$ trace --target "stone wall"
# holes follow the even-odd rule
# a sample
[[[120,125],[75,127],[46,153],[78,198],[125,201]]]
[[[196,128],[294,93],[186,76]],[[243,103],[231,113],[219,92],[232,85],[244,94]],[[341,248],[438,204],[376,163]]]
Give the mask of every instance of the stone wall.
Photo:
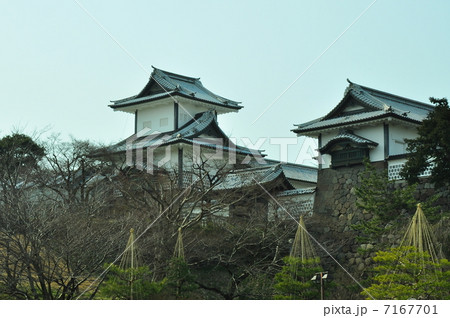
[[[357,276],[361,277],[372,262],[372,258],[381,246],[392,246],[400,243],[402,233],[393,232],[384,234],[380,241],[367,244],[362,244],[356,241],[356,233],[350,226],[364,220],[370,220],[372,215],[356,207],[356,200],[355,189],[361,181],[360,175],[365,169],[363,165],[352,166],[333,169],[318,170],[318,181],[315,200],[313,217],[306,221],[307,228],[311,233],[342,265],[347,270]],[[416,198],[421,201],[435,193],[433,185],[423,180],[417,189]],[[441,197],[437,202],[445,212],[450,210],[449,188],[441,193]],[[318,251],[324,261],[328,263],[330,267],[336,267],[336,263],[323,251]],[[387,168],[386,162],[374,162],[374,167],[378,170],[383,170]],[[395,187],[405,187],[405,182],[397,181]]]
[[[335,169],[324,169],[318,171],[318,179],[315,202],[314,209],[314,213],[337,216],[341,214],[351,214],[353,215],[357,208],[355,204],[356,200],[356,196],[354,194],[354,189],[361,180],[360,175],[365,169],[363,164]],[[376,169],[382,170],[386,168],[385,163],[383,162],[374,163]],[[342,217],[339,222],[342,224],[346,223]]]

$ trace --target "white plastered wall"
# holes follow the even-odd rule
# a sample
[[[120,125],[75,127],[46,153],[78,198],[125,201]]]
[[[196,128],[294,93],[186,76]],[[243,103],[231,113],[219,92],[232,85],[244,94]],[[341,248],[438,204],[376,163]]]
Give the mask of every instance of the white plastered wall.
[[[370,150],[370,159],[372,162],[384,160],[384,129],[382,123],[377,126],[367,126],[363,127],[351,128],[354,134],[378,143],[378,146]],[[322,134],[322,147],[328,143],[331,139],[335,137],[339,134],[339,130],[335,130],[330,132]],[[329,168],[331,164],[331,156],[327,154],[323,154],[321,157],[322,169]]]
[[[170,131],[174,129],[174,111],[173,102],[164,105],[154,107],[150,107],[142,108],[138,110],[137,123],[137,131],[147,128],[161,132],[165,132]]]
[[[412,139],[417,137],[417,130],[413,127],[409,127],[393,123],[389,125],[389,154],[390,156],[394,155],[398,155],[406,153],[406,146],[405,139]]]

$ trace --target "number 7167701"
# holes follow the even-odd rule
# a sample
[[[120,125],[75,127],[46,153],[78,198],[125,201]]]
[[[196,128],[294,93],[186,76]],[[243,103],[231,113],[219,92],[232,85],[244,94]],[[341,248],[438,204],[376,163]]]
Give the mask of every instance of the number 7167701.
[[[409,305],[384,305],[385,309],[385,314],[408,314],[406,315],[431,314],[435,315],[439,313],[437,313],[437,306],[435,305],[428,305],[413,304]]]

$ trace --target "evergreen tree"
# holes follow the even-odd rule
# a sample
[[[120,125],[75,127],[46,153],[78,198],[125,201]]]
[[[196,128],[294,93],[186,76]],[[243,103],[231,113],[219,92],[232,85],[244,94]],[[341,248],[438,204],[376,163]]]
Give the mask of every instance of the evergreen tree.
[[[14,134],[3,137],[0,141],[0,166],[4,169],[16,169],[20,167],[30,166],[34,166],[37,162],[41,160],[45,153],[45,149],[39,145],[28,136],[23,134],[14,133]]]
[[[433,262],[430,256],[427,252],[420,252],[415,248],[411,246],[404,246],[406,247],[392,248],[388,251],[379,251],[373,259],[377,265],[374,268],[375,275],[373,278],[373,284],[361,293],[366,296],[369,294],[376,299],[394,300],[415,299],[450,299],[450,262],[445,259],[441,259],[439,263]]]
[[[373,215],[372,219],[361,221],[360,223],[352,225],[353,229],[359,232],[357,240],[364,243],[376,241],[385,230],[385,226],[389,223],[402,226],[403,222],[399,222],[399,218],[408,211],[413,211],[418,202],[414,196],[417,186],[416,184],[395,187],[396,180],[389,180],[388,175],[386,170],[378,171],[372,166],[368,160],[365,160],[365,170],[361,175],[361,181],[359,186],[355,189],[357,198],[356,205],[361,209]],[[434,206],[438,195],[434,195],[427,199],[423,204],[424,211],[430,221],[436,221],[440,219],[440,215],[437,215],[438,207]]]
[[[164,292],[168,298],[181,299],[188,299],[192,298],[193,293],[198,287],[195,283],[194,277],[191,273],[188,265],[184,259],[180,257],[173,257],[170,262],[166,278],[167,281],[165,287]]]
[[[113,264],[110,266],[107,279],[102,284],[98,293],[97,298],[104,299],[129,300],[132,299],[136,300],[139,299],[152,299],[159,298],[159,294],[163,288],[167,280],[157,282],[153,282],[151,272],[147,266],[143,266],[135,268],[130,268],[124,269]],[[109,267],[109,264],[104,265]]]
[[[282,268],[280,272],[275,275],[275,281],[274,288],[275,290],[274,299],[301,299],[305,300],[316,299],[320,299],[320,287],[315,282],[311,280],[315,274],[322,271],[322,269],[319,264],[319,259],[302,259],[298,257],[289,257],[282,258],[285,264]]]
[[[408,159],[401,173],[404,178],[410,183],[414,183],[418,181],[418,175],[431,166],[431,181],[438,186],[449,184],[450,180],[450,110],[447,99],[443,98],[442,99],[430,98],[430,101],[436,106],[434,110],[428,114],[427,118],[422,123],[418,130],[418,137],[414,139],[406,139],[408,153],[409,151]]]
[[[401,213],[404,210],[408,211],[413,209],[416,203],[417,203],[413,195],[417,185],[411,185],[404,188],[394,188],[395,180],[389,180],[388,175],[386,170],[382,171],[377,171],[366,158],[364,163],[365,167],[365,171],[361,175],[361,183],[356,189],[356,194],[357,198],[356,205],[363,210],[374,215],[370,220],[363,221],[359,224],[354,225],[351,227],[359,232],[358,240],[362,242],[369,242],[377,239],[383,231],[384,227],[387,223],[396,219]]]

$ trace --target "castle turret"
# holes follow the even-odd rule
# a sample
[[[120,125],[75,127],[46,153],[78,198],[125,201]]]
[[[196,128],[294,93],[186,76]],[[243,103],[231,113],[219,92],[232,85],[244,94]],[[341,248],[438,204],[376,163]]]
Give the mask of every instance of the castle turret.
[[[153,67],[153,71],[147,84],[139,94],[124,99],[113,101],[113,105],[108,105],[115,111],[121,111],[135,114],[135,133],[143,129],[147,128],[161,132],[167,132],[176,130],[194,118],[196,114],[202,113],[208,111],[214,111],[215,115],[231,112],[238,112],[242,107],[239,102],[233,101],[222,97],[213,93],[204,87],[199,78],[189,77],[168,72]]]

